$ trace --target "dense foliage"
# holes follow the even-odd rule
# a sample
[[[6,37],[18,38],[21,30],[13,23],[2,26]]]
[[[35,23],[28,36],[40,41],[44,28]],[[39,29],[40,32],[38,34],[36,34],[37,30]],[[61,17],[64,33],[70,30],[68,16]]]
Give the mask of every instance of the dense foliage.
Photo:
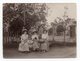
[[[46,19],[45,17],[47,14],[47,8],[46,4],[39,4],[35,3],[37,4],[33,3],[34,4],[29,3],[25,4],[21,3],[22,4],[14,3],[16,4],[12,3],[8,3],[10,4],[4,4],[3,9],[3,21],[4,25],[3,23],[4,27],[4,28],[8,28],[10,32],[14,33],[12,34],[16,33],[19,33],[20,34],[23,27],[24,26],[28,31],[32,26],[36,26],[34,25],[39,21],[44,21],[45,23]],[[5,23],[8,25],[10,26],[5,26]]]

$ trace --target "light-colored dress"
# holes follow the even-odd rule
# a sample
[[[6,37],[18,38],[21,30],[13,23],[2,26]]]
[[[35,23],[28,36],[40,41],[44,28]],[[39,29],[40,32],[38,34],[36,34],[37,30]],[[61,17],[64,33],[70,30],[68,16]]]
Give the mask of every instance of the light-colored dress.
[[[33,41],[32,40],[28,40],[28,42],[29,48],[33,48]]]
[[[33,50],[35,50],[39,48],[38,37],[38,35],[36,34],[34,35],[32,35],[33,45]],[[35,38],[36,38],[36,39],[35,40]]]
[[[21,44],[20,42],[18,50],[21,51],[29,51],[28,39],[28,35],[27,34],[23,34],[21,37]]]
[[[49,49],[49,45],[48,38],[48,34],[46,33],[47,34],[42,34],[42,40],[44,41],[41,45],[41,50],[43,50],[48,51]]]

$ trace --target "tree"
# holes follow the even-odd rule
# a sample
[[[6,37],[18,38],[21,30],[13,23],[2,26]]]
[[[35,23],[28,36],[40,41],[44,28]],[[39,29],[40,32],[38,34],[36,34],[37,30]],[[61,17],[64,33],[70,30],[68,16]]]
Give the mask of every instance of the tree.
[[[65,27],[64,29],[63,25],[58,25],[57,28],[57,30],[56,30],[58,34],[59,36],[60,34],[60,33],[65,31]]]
[[[45,23],[46,19],[45,17],[47,14],[46,8],[47,10],[46,5],[47,4],[42,4],[32,3],[28,3],[26,4],[22,3],[18,4],[19,3],[13,4],[15,3],[10,3],[8,4],[4,4],[3,9],[3,20],[4,18],[3,22],[6,23],[4,22],[9,21],[8,25],[9,24],[10,24],[10,28],[9,28],[11,32],[16,33],[19,31],[21,32],[21,30],[23,26],[28,30],[33,26],[35,26],[36,22],[40,21],[44,21]],[[17,4],[18,8],[17,6],[17,9],[15,8]]]

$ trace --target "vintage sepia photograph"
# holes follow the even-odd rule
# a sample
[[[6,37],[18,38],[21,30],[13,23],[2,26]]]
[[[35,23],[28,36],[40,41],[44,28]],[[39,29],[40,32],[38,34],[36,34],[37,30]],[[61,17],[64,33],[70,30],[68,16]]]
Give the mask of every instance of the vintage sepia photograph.
[[[76,16],[77,18],[76,13],[77,13],[76,10],[76,3],[3,3],[3,58],[27,58],[25,59],[30,58],[54,58],[52,59],[57,58],[76,58],[76,47],[77,43],[76,36],[76,27],[77,23]]]

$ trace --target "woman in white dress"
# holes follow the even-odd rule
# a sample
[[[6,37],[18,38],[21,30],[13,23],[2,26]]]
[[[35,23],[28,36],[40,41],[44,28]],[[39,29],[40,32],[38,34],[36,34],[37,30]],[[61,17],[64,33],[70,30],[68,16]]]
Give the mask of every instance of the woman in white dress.
[[[41,49],[44,53],[45,52],[49,50],[49,46],[48,37],[48,32],[45,30],[42,35],[42,39],[43,43],[41,45]]]
[[[31,37],[30,37],[28,41],[29,49],[31,52],[33,48],[33,41]]]
[[[39,49],[39,46],[38,39],[39,41],[37,33],[35,31],[33,35],[32,34],[33,46],[33,50],[35,51]]]
[[[18,50],[21,52],[29,52],[29,48],[28,39],[28,35],[26,31],[24,31],[24,32],[21,36],[21,44],[20,42]]]

